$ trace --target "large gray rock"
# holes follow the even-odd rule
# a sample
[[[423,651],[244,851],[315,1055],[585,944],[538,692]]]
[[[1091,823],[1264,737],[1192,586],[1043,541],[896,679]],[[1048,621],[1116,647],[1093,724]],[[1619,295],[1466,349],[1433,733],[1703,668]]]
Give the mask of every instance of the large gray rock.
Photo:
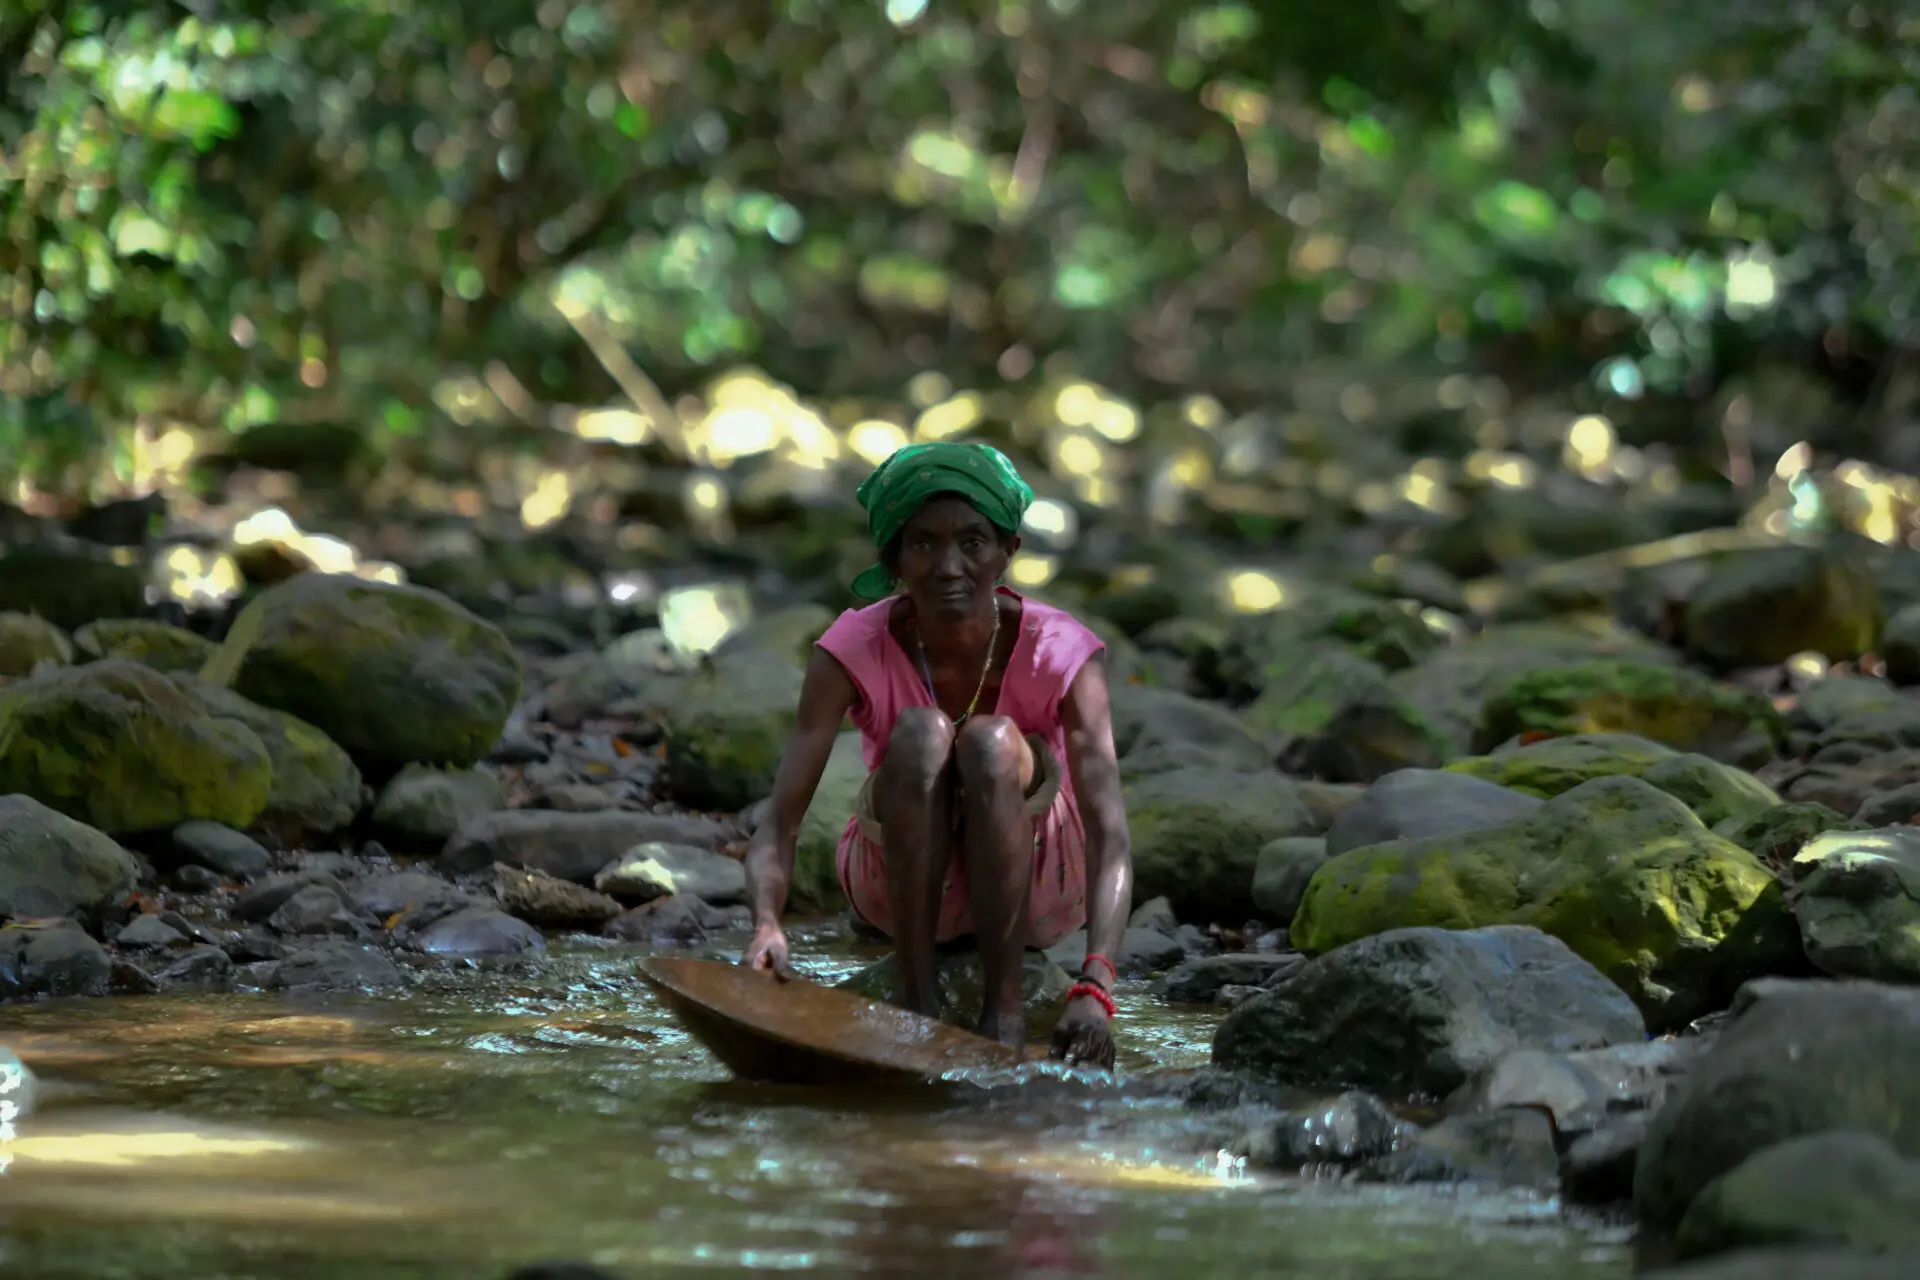
[[[134,887],[138,870],[132,856],[109,836],[23,795],[0,796],[0,918],[65,916],[72,912],[96,909],[121,898]]]
[[[1904,827],[1885,830],[1829,832],[1805,843],[1791,865],[1797,882],[1792,906],[1809,960],[1829,974],[1893,982],[1920,983],[1920,830]]]
[[[0,796],[0,919],[85,912],[106,906],[131,891],[138,870],[130,853],[109,837],[26,796]]]
[[[498,739],[521,690],[521,661],[504,633],[441,594],[423,588],[390,585],[347,576],[308,572],[265,590],[242,610],[202,676],[264,706],[284,711],[320,729],[362,763],[396,768],[408,763],[468,765],[482,759]]]
[[[1258,987],[1285,970],[1298,966],[1303,960],[1295,953],[1268,953],[1235,952],[1189,959],[1179,964],[1167,974],[1159,989],[1160,996],[1171,1004],[1212,1004],[1223,987],[1230,986]]]
[[[1779,1142],[1831,1130],[1850,1130],[1885,1137],[1904,1157],[1920,1158],[1920,1076],[1911,1065],[1920,1058],[1920,991],[1860,982],[1768,980],[1749,983],[1737,996],[1730,1021],[1654,1117],[1637,1162],[1634,1199],[1644,1228],[1658,1236],[1673,1234],[1703,1188],[1756,1153]]]
[[[292,844],[302,837],[332,833],[352,822],[366,801],[366,788],[358,768],[346,751],[318,728],[290,714],[258,705],[229,689],[181,672],[172,676],[172,683],[209,715],[252,733],[262,742],[271,763],[272,773],[265,805],[252,825]]]
[[[1313,874],[1331,858],[1325,837],[1295,836],[1271,841],[1260,849],[1255,866],[1252,900],[1262,919],[1283,928],[1289,924],[1297,912]]]
[[[1920,602],[1901,607],[1888,620],[1881,634],[1878,647],[1885,664],[1888,679],[1896,685],[1909,686],[1920,684]]]
[[[1124,784],[1133,855],[1135,894],[1141,898],[1165,896],[1180,919],[1199,924],[1223,920],[1238,925],[1251,915],[1254,872],[1262,846],[1282,837],[1311,834],[1315,828],[1313,816],[1285,779],[1274,774],[1262,776],[1205,769],[1182,769],[1135,779]]]
[[[1905,1159],[1878,1135],[1850,1132],[1827,1132],[1790,1140],[1760,1151],[1700,1191],[1681,1223],[1677,1237],[1679,1257],[1694,1258],[1755,1246],[1808,1245],[1846,1246],[1871,1252],[1920,1251],[1920,1162]]]
[[[1730,552],[1711,558],[1708,576],[1690,593],[1684,619],[1685,646],[1693,656],[1723,670],[1772,664],[1807,650],[1838,660],[1857,657],[1873,647],[1884,619],[1877,585],[1863,559],[1839,547],[1775,546]]]
[[[83,930],[65,921],[46,927],[0,930],[0,1001],[31,996],[76,997],[103,995],[108,991],[113,965],[105,949]]]
[[[1336,855],[1354,848],[1405,838],[1417,838],[1502,826],[1526,816],[1541,806],[1541,799],[1462,773],[1428,769],[1405,769],[1388,774],[1372,784],[1361,798],[1338,815],[1326,835],[1328,853]]]
[[[1213,1062],[1300,1087],[1366,1089],[1383,1093],[1445,1095],[1516,1049],[1537,1048],[1565,1052],[1644,1039],[1645,1028],[1637,1008],[1623,992],[1558,940],[1531,927],[1500,926],[1463,931],[1423,928],[1396,929],[1336,949],[1309,962],[1294,977],[1244,1003],[1227,1016],[1213,1043]]]
[[[445,769],[422,765],[408,765],[390,779],[377,797],[370,816],[373,826],[386,839],[401,843],[442,844],[476,819],[508,807],[508,795],[497,777],[477,769]]]
[[[637,904],[673,894],[688,893],[719,907],[744,902],[746,886],[744,867],[740,861],[703,848],[655,841],[637,845],[603,867],[593,878],[594,889],[624,903]]]
[[[245,829],[264,810],[274,768],[260,737],[243,725],[211,714],[160,673],[126,660],[109,659],[79,667],[55,669],[0,687],[0,793],[25,794],[110,834],[166,830],[188,819],[203,818]]]
[[[271,867],[271,856],[260,844],[244,833],[218,823],[203,821],[191,821],[174,828],[170,835],[173,852],[184,861],[210,868],[224,876],[239,880],[250,880],[265,874]]]
[[[475,820],[448,841],[435,866],[446,875],[472,874],[497,863],[525,867],[582,884],[589,884],[601,869],[636,845],[657,842],[704,846],[718,845],[725,834],[717,822],[693,815],[673,816],[622,811],[574,812],[522,809],[493,812]]]
[[[1182,751],[1200,752],[1209,762],[1232,771],[1261,772],[1272,768],[1272,752],[1227,709],[1174,691],[1138,685],[1115,685],[1112,691],[1112,718],[1116,752],[1122,759]]]

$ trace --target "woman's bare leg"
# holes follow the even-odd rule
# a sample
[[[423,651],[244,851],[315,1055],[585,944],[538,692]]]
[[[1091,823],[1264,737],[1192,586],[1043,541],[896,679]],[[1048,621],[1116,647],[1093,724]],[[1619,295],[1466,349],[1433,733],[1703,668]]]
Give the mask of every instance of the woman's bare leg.
[[[894,922],[896,958],[900,978],[899,1003],[911,1011],[937,1017],[939,1012],[934,962],[935,934],[951,852],[954,727],[947,717],[936,709],[914,707],[899,712],[873,786],[874,808],[882,828],[888,900]]]
[[[1027,1039],[1021,984],[1034,851],[1033,823],[1026,813],[1026,795],[1037,767],[1031,750],[1012,720],[1002,717],[983,717],[967,721],[957,733],[953,754],[963,796],[961,855],[965,866],[970,908],[983,969],[984,999],[979,1031],[1005,1044],[1024,1045]]]

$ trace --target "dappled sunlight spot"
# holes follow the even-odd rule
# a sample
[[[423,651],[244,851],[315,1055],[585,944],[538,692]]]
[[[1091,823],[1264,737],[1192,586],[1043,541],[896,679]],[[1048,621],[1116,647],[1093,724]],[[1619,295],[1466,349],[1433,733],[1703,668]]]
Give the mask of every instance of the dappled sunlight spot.
[[[659,604],[660,628],[670,646],[681,654],[707,654],[752,619],[752,603],[746,588],[738,583],[697,585],[672,589],[662,593]]]
[[[1611,422],[1602,415],[1587,415],[1575,419],[1568,427],[1562,453],[1562,464],[1568,470],[1590,479],[1599,479],[1611,470],[1618,444],[1617,434]]]
[[[1290,602],[1290,594],[1281,580],[1273,575],[1259,570],[1240,570],[1228,574],[1223,577],[1221,594],[1228,608],[1241,613],[1259,613],[1270,612],[1287,606]]]
[[[653,423],[646,414],[629,409],[605,408],[558,414],[565,420],[555,424],[584,440],[627,446],[639,446],[652,438],[654,431]]]
[[[1090,382],[1073,382],[1061,388],[1054,400],[1054,414],[1062,426],[1089,428],[1112,443],[1124,443],[1139,435],[1140,421],[1138,411],[1129,404]]]
[[[7,1146],[17,1171],[36,1166],[81,1166],[127,1168],[165,1161],[216,1161],[309,1151],[313,1144],[299,1139],[204,1126],[162,1128],[148,1117],[126,1127],[64,1132],[58,1130],[19,1135]]]
[[[1012,1142],[930,1142],[907,1143],[896,1149],[901,1156],[916,1163],[1050,1184],[1099,1189],[1213,1192],[1224,1189],[1258,1189],[1262,1183],[1246,1175],[1243,1165],[1229,1161],[1224,1164],[1213,1157],[1190,1157],[1180,1163],[1126,1155],[1081,1144],[1022,1147]]]
[[[532,532],[554,525],[565,516],[571,505],[573,497],[573,481],[571,476],[563,470],[553,469],[541,475],[530,493],[525,496],[520,505],[520,516],[523,526]]]
[[[949,439],[962,434],[979,424],[985,416],[985,407],[981,396],[975,392],[964,392],[940,403],[930,406],[917,417],[913,430],[913,438],[917,441],[937,441]]]
[[[1009,565],[1007,572],[1010,582],[1015,586],[1029,589],[1043,587],[1055,577],[1059,569],[1059,562],[1056,556],[1034,554],[1024,551],[1015,555]]]
[[[170,600],[191,608],[211,608],[224,604],[237,596],[243,587],[243,576],[235,558],[227,552],[200,548],[183,544],[170,548],[154,562],[151,589],[158,598]]]
[[[1482,449],[1469,454],[1463,465],[1463,474],[1469,479],[1508,489],[1522,489],[1532,487],[1539,480],[1539,468],[1533,460],[1523,455]]]
[[[1048,498],[1037,498],[1030,506],[1022,522],[1022,532],[1034,535],[1051,546],[1061,548],[1072,545],[1078,534],[1078,515],[1071,506]]]
[[[848,429],[846,439],[847,447],[864,462],[877,466],[893,453],[910,442],[906,431],[896,423],[878,419],[866,419],[856,423]]]

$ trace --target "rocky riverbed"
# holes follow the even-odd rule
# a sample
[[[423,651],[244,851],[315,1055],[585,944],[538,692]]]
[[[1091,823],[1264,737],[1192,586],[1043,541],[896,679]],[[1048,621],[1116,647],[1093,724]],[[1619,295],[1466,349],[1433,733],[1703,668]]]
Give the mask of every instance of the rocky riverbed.
[[[1062,595],[1107,634],[1140,903],[1118,960],[1139,1002],[1166,1008],[1195,1072],[1151,1051],[1133,1056],[1120,1094],[1177,1109],[1182,1168],[1230,1169],[1351,1196],[1341,1204],[1457,1203],[1460,1187],[1638,1228],[1642,1262],[1696,1273],[1878,1275],[1867,1255],[1920,1249],[1904,1205],[1917,1175],[1910,1060],[1920,1045],[1920,696],[1920,589],[1912,558],[1835,540],[1819,546],[1755,543],[1688,558],[1628,557],[1478,611],[1438,567],[1388,560],[1360,573],[1301,567],[1258,610],[1199,609],[1170,589]],[[213,626],[172,627],[104,588],[84,604],[48,584],[109,581],[114,560],[71,547],[0,560],[0,635],[0,992],[15,1001],[146,995],[156,1021],[269,1001],[411,1009],[447,990],[419,1032],[462,1002],[504,1009],[527,975],[589,972],[583,991],[620,990],[621,1018],[647,1007],[624,968],[636,950],[689,947],[724,957],[741,942],[742,852],[790,725],[803,662],[833,607],[767,595],[708,652],[678,642],[670,611],[589,642],[571,622],[348,574],[279,573]],[[837,749],[803,833],[794,896],[836,963],[820,972],[884,995],[890,966],[845,920],[830,855],[861,774],[856,737]],[[1028,993],[1042,1027],[1085,943],[1074,940],[1030,961]],[[0,1015],[30,1068],[44,1018],[83,1029],[90,1005]],[[947,1007],[962,1017],[978,986],[970,956],[946,960]],[[1097,1089],[1077,1114],[1088,1133],[1107,1123]],[[140,1024],[137,999],[102,1017]],[[383,1115],[425,1103],[402,1089]]]

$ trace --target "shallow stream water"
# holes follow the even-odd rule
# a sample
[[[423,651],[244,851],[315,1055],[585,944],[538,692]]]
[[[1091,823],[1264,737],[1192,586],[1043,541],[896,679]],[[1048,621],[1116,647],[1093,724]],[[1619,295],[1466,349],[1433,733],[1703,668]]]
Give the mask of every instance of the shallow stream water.
[[[740,1085],[685,1035],[633,974],[633,952],[578,946],[512,970],[442,975],[401,997],[157,996],[0,1008],[0,1037],[42,1080],[41,1106],[0,1143],[0,1275],[57,1280],[366,1280],[499,1278],[526,1261],[571,1258],[635,1278],[767,1274],[1037,1277],[1313,1277],[1317,1280],[1618,1279],[1630,1271],[1622,1233],[1568,1220],[1544,1198],[1237,1175],[1219,1161],[1217,1124],[1145,1089],[1101,1087],[1053,1072],[1002,1086],[844,1092]],[[1132,1080],[1205,1062],[1213,1019],[1169,1011],[1140,990],[1121,999],[1121,1077]],[[861,962],[839,938],[830,949],[800,947],[801,971],[833,979]]]

